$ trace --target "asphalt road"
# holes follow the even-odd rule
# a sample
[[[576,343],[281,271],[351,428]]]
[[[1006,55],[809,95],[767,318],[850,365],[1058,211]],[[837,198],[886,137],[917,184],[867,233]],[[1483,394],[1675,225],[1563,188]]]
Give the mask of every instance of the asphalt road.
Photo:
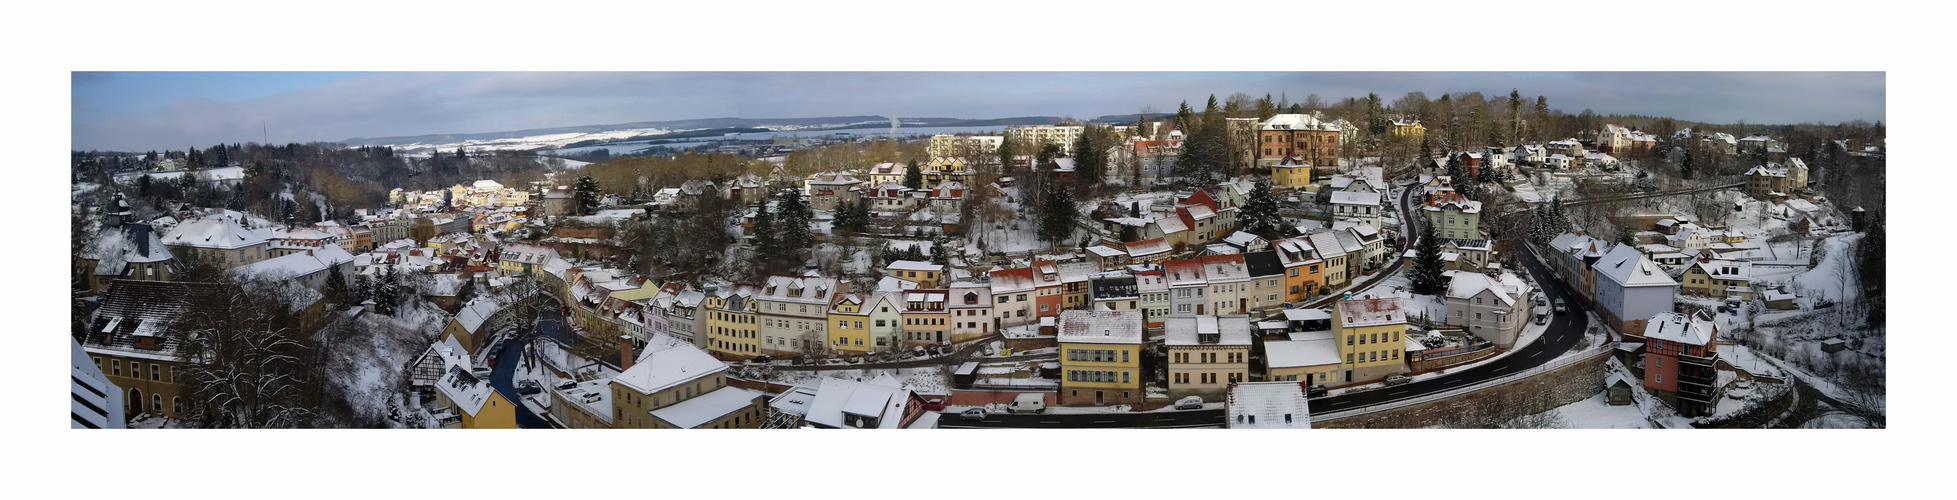
[[[491,386],[516,406],[515,416],[518,428],[551,428],[547,421],[536,415],[520,402],[520,398],[513,384],[514,369],[521,361],[522,342],[518,340],[505,341],[502,351],[498,355],[498,361],[492,369]]]
[[[1206,409],[1201,410],[1124,413],[1088,414],[1024,414],[988,413],[984,420],[963,420],[957,412],[942,412],[938,428],[1162,428],[1185,427],[1223,427],[1225,423],[1225,409]]]
[[[1530,251],[1519,251],[1519,259],[1545,293],[1548,304],[1562,298],[1570,310],[1553,316],[1549,327],[1537,341],[1496,361],[1424,381],[1339,396],[1314,399],[1310,401],[1310,409],[1315,414],[1339,411],[1447,390],[1523,371],[1543,364],[1572,348],[1588,327],[1588,314],[1573,300],[1574,295],[1566,285],[1553,277]]]

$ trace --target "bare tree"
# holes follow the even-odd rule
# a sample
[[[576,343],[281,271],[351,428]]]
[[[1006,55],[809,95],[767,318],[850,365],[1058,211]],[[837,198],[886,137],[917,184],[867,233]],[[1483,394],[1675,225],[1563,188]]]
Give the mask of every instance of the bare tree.
[[[315,407],[308,405],[306,389],[316,384],[312,367],[318,360],[291,307],[300,292],[287,281],[246,276],[244,281],[227,279],[216,284],[214,294],[182,297],[186,312],[170,326],[170,335],[176,336],[180,366],[173,375],[184,390],[186,408],[180,412],[187,426],[206,428],[290,428],[307,426],[315,415]]]
[[[1837,386],[1843,390],[1844,395],[1839,400],[1841,409],[1863,421],[1867,427],[1886,427],[1886,371],[1880,360],[1862,360],[1857,362],[1849,363],[1838,380]]]

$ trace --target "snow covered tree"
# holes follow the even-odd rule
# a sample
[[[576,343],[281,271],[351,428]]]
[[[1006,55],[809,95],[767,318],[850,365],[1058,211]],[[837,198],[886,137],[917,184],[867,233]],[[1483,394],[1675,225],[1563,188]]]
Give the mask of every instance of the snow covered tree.
[[[1243,231],[1257,235],[1268,240],[1275,240],[1284,234],[1284,224],[1279,212],[1278,202],[1267,181],[1260,179],[1254,185],[1241,211],[1239,220]]]
[[[305,390],[317,381],[310,380],[312,349],[286,304],[294,290],[277,281],[249,278],[245,281],[226,280],[215,285],[212,293],[184,306],[185,313],[172,322],[168,333],[175,337],[180,364],[171,374],[182,390],[183,407],[176,410],[185,426],[199,428],[290,428],[307,426],[316,412],[305,404]]]
[[[1439,238],[1432,223],[1423,224],[1421,236],[1415,246],[1417,253],[1412,267],[1409,271],[1409,277],[1414,294],[1436,295],[1442,292],[1446,284],[1443,279],[1444,264],[1440,257],[1440,247]]]
[[[373,297],[373,284],[371,279],[364,274],[359,274],[355,276],[353,285],[350,291],[351,295],[349,299],[350,305],[359,305]]]
[[[394,315],[399,299],[399,280],[392,265],[383,266],[375,291],[373,299],[376,303],[375,308],[377,313],[390,316]]]
[[[778,246],[777,252],[787,261],[799,268],[803,261],[801,256],[812,249],[815,243],[811,227],[813,212],[804,201],[799,190],[789,189],[783,191],[776,205],[776,242]]]
[[[771,273],[776,269],[775,262],[780,250],[773,221],[773,216],[764,209],[757,213],[755,222],[752,227],[752,237],[750,241],[753,251],[753,257],[764,273]]]

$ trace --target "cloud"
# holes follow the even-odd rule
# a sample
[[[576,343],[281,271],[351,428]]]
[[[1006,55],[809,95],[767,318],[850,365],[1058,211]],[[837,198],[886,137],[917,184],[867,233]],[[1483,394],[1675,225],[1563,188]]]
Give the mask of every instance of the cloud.
[[[291,91],[244,99],[178,98],[155,110],[131,110],[75,97],[72,147],[139,150],[258,140],[266,127],[273,142],[337,141],[356,137],[485,132],[564,126],[718,117],[775,118],[853,115],[886,115],[985,118],[1039,115],[1089,117],[1136,112],[1146,105],[1168,114],[1184,99],[1199,109],[1211,93],[1222,99],[1234,92],[1284,94],[1296,103],[1314,92],[1329,102],[1376,92],[1388,103],[1410,91],[1422,91],[1432,98],[1446,92],[1480,91],[1490,98],[1503,98],[1512,87],[1528,97],[1547,95],[1551,106],[1573,114],[1587,108],[1600,113],[1664,115],[1690,121],[1772,123],[1883,120],[1886,81],[1884,73],[1676,72],[1544,72],[1522,73],[1434,72],[551,72],[509,73],[422,72],[365,74]],[[97,93],[136,83],[109,73],[74,72],[73,85]]]

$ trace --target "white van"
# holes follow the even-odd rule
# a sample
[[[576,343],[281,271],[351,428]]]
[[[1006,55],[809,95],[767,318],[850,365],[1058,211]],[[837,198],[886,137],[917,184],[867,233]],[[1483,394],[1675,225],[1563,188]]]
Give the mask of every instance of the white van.
[[[1043,413],[1045,408],[1044,401],[1045,397],[1043,393],[1022,393],[1017,395],[1008,408],[1010,413]]]

